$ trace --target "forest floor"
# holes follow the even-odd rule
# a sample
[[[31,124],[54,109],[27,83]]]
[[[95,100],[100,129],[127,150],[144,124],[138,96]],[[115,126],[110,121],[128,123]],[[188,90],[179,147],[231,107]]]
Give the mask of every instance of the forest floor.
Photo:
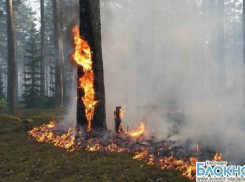
[[[143,182],[172,182],[191,181],[183,176],[178,172],[173,170],[162,170],[157,167],[147,165],[142,161],[132,160],[133,154],[129,153],[124,153],[92,152],[82,151],[68,152],[61,148],[55,147],[50,144],[41,143],[37,143],[34,138],[30,137],[24,129],[23,125],[23,121],[30,118],[33,122],[30,124],[33,126],[39,126],[44,123],[47,123],[49,120],[57,118],[62,118],[64,112],[60,110],[22,110],[17,113],[16,116],[10,116],[3,113],[0,116],[0,182],[15,182],[28,181],[32,182],[43,181],[76,182],[80,181],[85,182],[103,182],[114,182],[118,181],[127,182],[132,182],[136,181]]]

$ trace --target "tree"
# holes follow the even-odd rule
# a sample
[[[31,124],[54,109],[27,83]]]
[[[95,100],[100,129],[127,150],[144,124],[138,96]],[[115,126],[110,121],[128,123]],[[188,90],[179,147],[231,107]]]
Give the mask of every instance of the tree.
[[[8,42],[7,40],[8,48],[8,77],[7,94],[7,98],[10,110],[10,112],[13,114],[15,112],[16,104],[16,93],[15,95],[16,89],[16,70],[15,51],[15,42],[14,23],[13,2],[12,0],[11,0],[6,0],[7,6],[7,36]]]
[[[102,49],[101,40],[101,32],[100,9],[100,0],[80,0],[80,29],[82,37],[88,42],[90,46],[93,53],[92,56],[94,76],[94,81],[95,97],[99,102],[95,108],[94,115],[92,121],[92,130],[103,130],[107,129],[106,123],[105,102],[104,74],[103,71]],[[86,126],[87,122],[84,116],[85,112],[84,106],[82,102],[81,97],[83,95],[82,91],[78,88],[77,117],[77,122],[79,125]],[[80,67],[78,70],[78,79],[83,75],[83,71]]]
[[[64,87],[63,82],[64,84],[63,78],[64,80],[63,73],[64,62],[63,47],[62,28],[61,24],[59,6],[59,0],[53,0],[53,12],[54,28],[54,32],[55,52],[55,103],[56,107],[63,107],[64,99]]]
[[[40,51],[38,47],[38,34],[35,28],[35,24],[33,23],[30,29],[30,36],[26,45],[25,66],[24,75],[25,73],[24,82],[24,88],[25,88],[24,92],[22,96],[24,100],[23,101],[27,108],[36,108],[41,106],[42,99],[41,94],[41,89],[40,91],[41,85],[40,86],[41,74],[41,65],[40,67],[41,60]]]
[[[17,67],[16,74],[17,83],[16,86],[16,100],[19,101],[23,92],[23,69],[22,69],[24,65],[25,45],[27,40],[29,36],[29,31],[28,31],[31,26],[33,22],[33,16],[36,14],[31,10],[33,9],[26,4],[27,3],[14,1],[15,17],[15,33],[16,53],[16,69]]]
[[[40,6],[41,22],[41,74],[42,72],[41,77],[41,94],[44,96],[46,94],[45,79],[45,60],[44,51],[45,35],[45,29],[44,12],[44,0],[40,0]]]

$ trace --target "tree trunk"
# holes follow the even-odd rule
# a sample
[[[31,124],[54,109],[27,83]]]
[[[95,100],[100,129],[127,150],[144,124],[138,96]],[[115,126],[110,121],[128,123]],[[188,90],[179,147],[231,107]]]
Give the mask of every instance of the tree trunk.
[[[92,122],[92,130],[107,130],[106,122],[105,99],[104,77],[103,68],[102,52],[101,33],[100,7],[100,0],[80,0],[80,31],[82,36],[89,44],[91,48],[92,54],[93,67],[94,75],[94,79],[95,99],[100,103],[95,107],[94,116]],[[81,97],[85,93],[80,89],[78,89],[77,115],[77,124],[84,126],[86,124],[85,109]],[[82,68],[78,68],[78,78],[82,76],[83,72]]]
[[[45,30],[44,27],[45,29],[44,14],[44,0],[40,0],[40,6],[41,22],[41,93],[42,95],[46,95],[45,78],[45,71],[46,73],[45,66],[44,49],[45,34]]]
[[[14,19],[13,4],[12,0],[6,0],[7,8],[7,32],[8,56],[8,76],[7,95],[8,105],[12,114],[15,112],[16,104],[16,93],[15,95],[16,89],[16,69],[15,50],[15,43],[14,24]]]
[[[54,28],[54,32],[55,50],[55,103],[56,107],[63,107],[63,102],[64,98],[63,89],[64,85],[63,84],[63,67],[64,62],[63,51],[62,32],[62,28],[61,26],[59,9],[58,4],[59,6],[59,0],[53,0],[53,10]]]

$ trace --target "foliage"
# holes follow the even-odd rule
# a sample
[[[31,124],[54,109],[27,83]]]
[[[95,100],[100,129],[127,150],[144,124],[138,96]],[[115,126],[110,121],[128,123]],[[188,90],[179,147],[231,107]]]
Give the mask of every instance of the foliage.
[[[38,33],[35,27],[35,24],[33,23],[30,29],[30,35],[28,41],[26,45],[25,62],[25,68],[24,73],[25,75],[23,81],[24,79],[24,83],[23,85],[25,89],[23,95],[22,94],[23,100],[24,98],[23,103],[25,103],[27,108],[36,108],[41,106],[42,99],[42,95],[40,93],[40,75],[42,74],[40,71],[40,59],[41,61],[39,54],[40,54],[38,42]]]
[[[0,109],[7,109],[7,107],[8,103],[6,99],[2,98],[0,101]]]

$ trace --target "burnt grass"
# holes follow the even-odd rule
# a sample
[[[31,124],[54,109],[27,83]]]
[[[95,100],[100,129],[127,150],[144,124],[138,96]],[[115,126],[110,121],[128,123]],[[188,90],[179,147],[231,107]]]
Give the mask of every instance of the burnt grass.
[[[79,151],[69,152],[62,148],[52,146],[51,144],[41,143],[36,142],[36,140],[27,134],[27,127],[39,126],[47,122],[52,119],[62,119],[64,115],[62,110],[21,110],[14,117],[3,113],[5,112],[0,113],[0,182],[41,181],[46,181],[75,182],[79,181],[86,182],[103,182],[114,182],[118,181],[127,182],[172,182],[191,181],[180,174],[182,173],[172,170],[163,170],[155,166],[148,166],[145,162],[131,159],[134,154],[130,153],[96,152]],[[30,126],[26,127],[25,122],[29,118]]]

